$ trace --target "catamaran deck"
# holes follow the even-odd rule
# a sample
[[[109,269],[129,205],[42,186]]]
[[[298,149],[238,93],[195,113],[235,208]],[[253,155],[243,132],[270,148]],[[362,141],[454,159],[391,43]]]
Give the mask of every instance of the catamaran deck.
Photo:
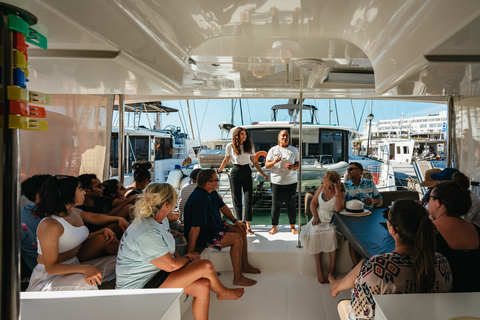
[[[247,239],[249,243],[249,259],[252,265],[261,269],[262,275],[246,275],[258,281],[256,285],[245,288],[245,294],[241,299],[234,301],[217,301],[215,294],[211,293],[210,319],[249,319],[253,320],[260,319],[290,320],[295,319],[339,319],[337,311],[337,302],[342,299],[349,299],[350,291],[341,292],[338,297],[332,298],[330,294],[330,284],[318,284],[313,256],[302,254],[303,249],[297,247],[297,237],[289,232],[289,226],[279,226],[279,232],[274,235],[268,235],[271,226],[256,226],[252,228],[256,235],[248,235]],[[232,282],[233,276],[228,250],[220,252],[212,251],[209,256],[217,271],[221,272],[220,280],[227,286],[233,287]],[[338,267],[341,276],[351,267],[351,262],[348,257],[347,247],[344,242],[339,252]],[[187,320],[193,320],[191,305],[183,312],[182,319]]]

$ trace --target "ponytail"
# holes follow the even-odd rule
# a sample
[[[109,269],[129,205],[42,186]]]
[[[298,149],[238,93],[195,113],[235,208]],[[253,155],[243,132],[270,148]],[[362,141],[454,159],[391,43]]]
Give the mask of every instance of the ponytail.
[[[430,220],[424,207],[414,201],[405,199],[394,202],[393,208],[390,212],[390,221],[398,233],[403,243],[414,248],[414,253],[413,270],[418,293],[422,293],[431,292],[434,285],[435,279],[434,263],[435,259],[435,243],[434,228],[433,224]]]
[[[434,263],[435,259],[435,238],[433,225],[427,215],[421,215],[419,226],[415,239],[414,252],[414,271],[417,287],[417,291],[420,293],[430,293],[434,285],[435,279]]]

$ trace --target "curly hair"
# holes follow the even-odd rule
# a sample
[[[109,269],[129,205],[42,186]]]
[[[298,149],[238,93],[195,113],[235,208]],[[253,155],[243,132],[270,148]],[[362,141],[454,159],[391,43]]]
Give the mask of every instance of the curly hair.
[[[164,203],[168,203],[172,206],[177,203],[177,195],[174,188],[170,184],[166,183],[152,183],[145,189],[144,194],[138,195],[139,199],[136,203],[134,209],[135,218],[144,217],[142,218],[150,217],[154,217],[157,213],[162,207]]]
[[[152,164],[149,161],[145,160],[141,160],[136,162],[132,165],[132,169],[134,170],[134,181],[139,183],[144,181],[147,179],[151,179],[151,174],[149,170],[152,168]]]
[[[239,127],[237,127],[234,131],[232,135],[232,144],[234,152],[236,155],[240,155],[241,151],[240,134],[243,130],[246,134],[246,139],[243,143],[243,151],[246,153],[251,153],[253,149],[253,144],[250,137],[248,132],[245,128]]]

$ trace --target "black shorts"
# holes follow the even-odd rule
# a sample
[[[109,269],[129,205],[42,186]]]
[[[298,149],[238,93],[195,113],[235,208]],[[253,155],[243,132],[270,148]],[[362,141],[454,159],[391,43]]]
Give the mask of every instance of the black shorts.
[[[161,270],[156,274],[147,282],[143,288],[159,288],[167,278],[168,277],[170,273],[162,270]]]

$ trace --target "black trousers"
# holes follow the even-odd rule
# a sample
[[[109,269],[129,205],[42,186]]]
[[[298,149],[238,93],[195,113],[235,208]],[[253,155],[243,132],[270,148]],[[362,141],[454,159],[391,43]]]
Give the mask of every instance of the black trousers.
[[[288,185],[280,185],[271,183],[272,199],[272,209],[271,211],[272,225],[278,225],[279,221],[280,211],[284,202],[286,204],[289,223],[292,225],[296,223],[296,207],[295,203],[296,197],[297,183],[292,184]]]
[[[252,173],[251,169],[249,165],[234,165],[230,175],[231,179],[232,196],[234,208],[236,219],[244,221],[252,221],[253,201],[253,192]],[[242,193],[243,191],[245,206],[245,211],[242,218]]]

